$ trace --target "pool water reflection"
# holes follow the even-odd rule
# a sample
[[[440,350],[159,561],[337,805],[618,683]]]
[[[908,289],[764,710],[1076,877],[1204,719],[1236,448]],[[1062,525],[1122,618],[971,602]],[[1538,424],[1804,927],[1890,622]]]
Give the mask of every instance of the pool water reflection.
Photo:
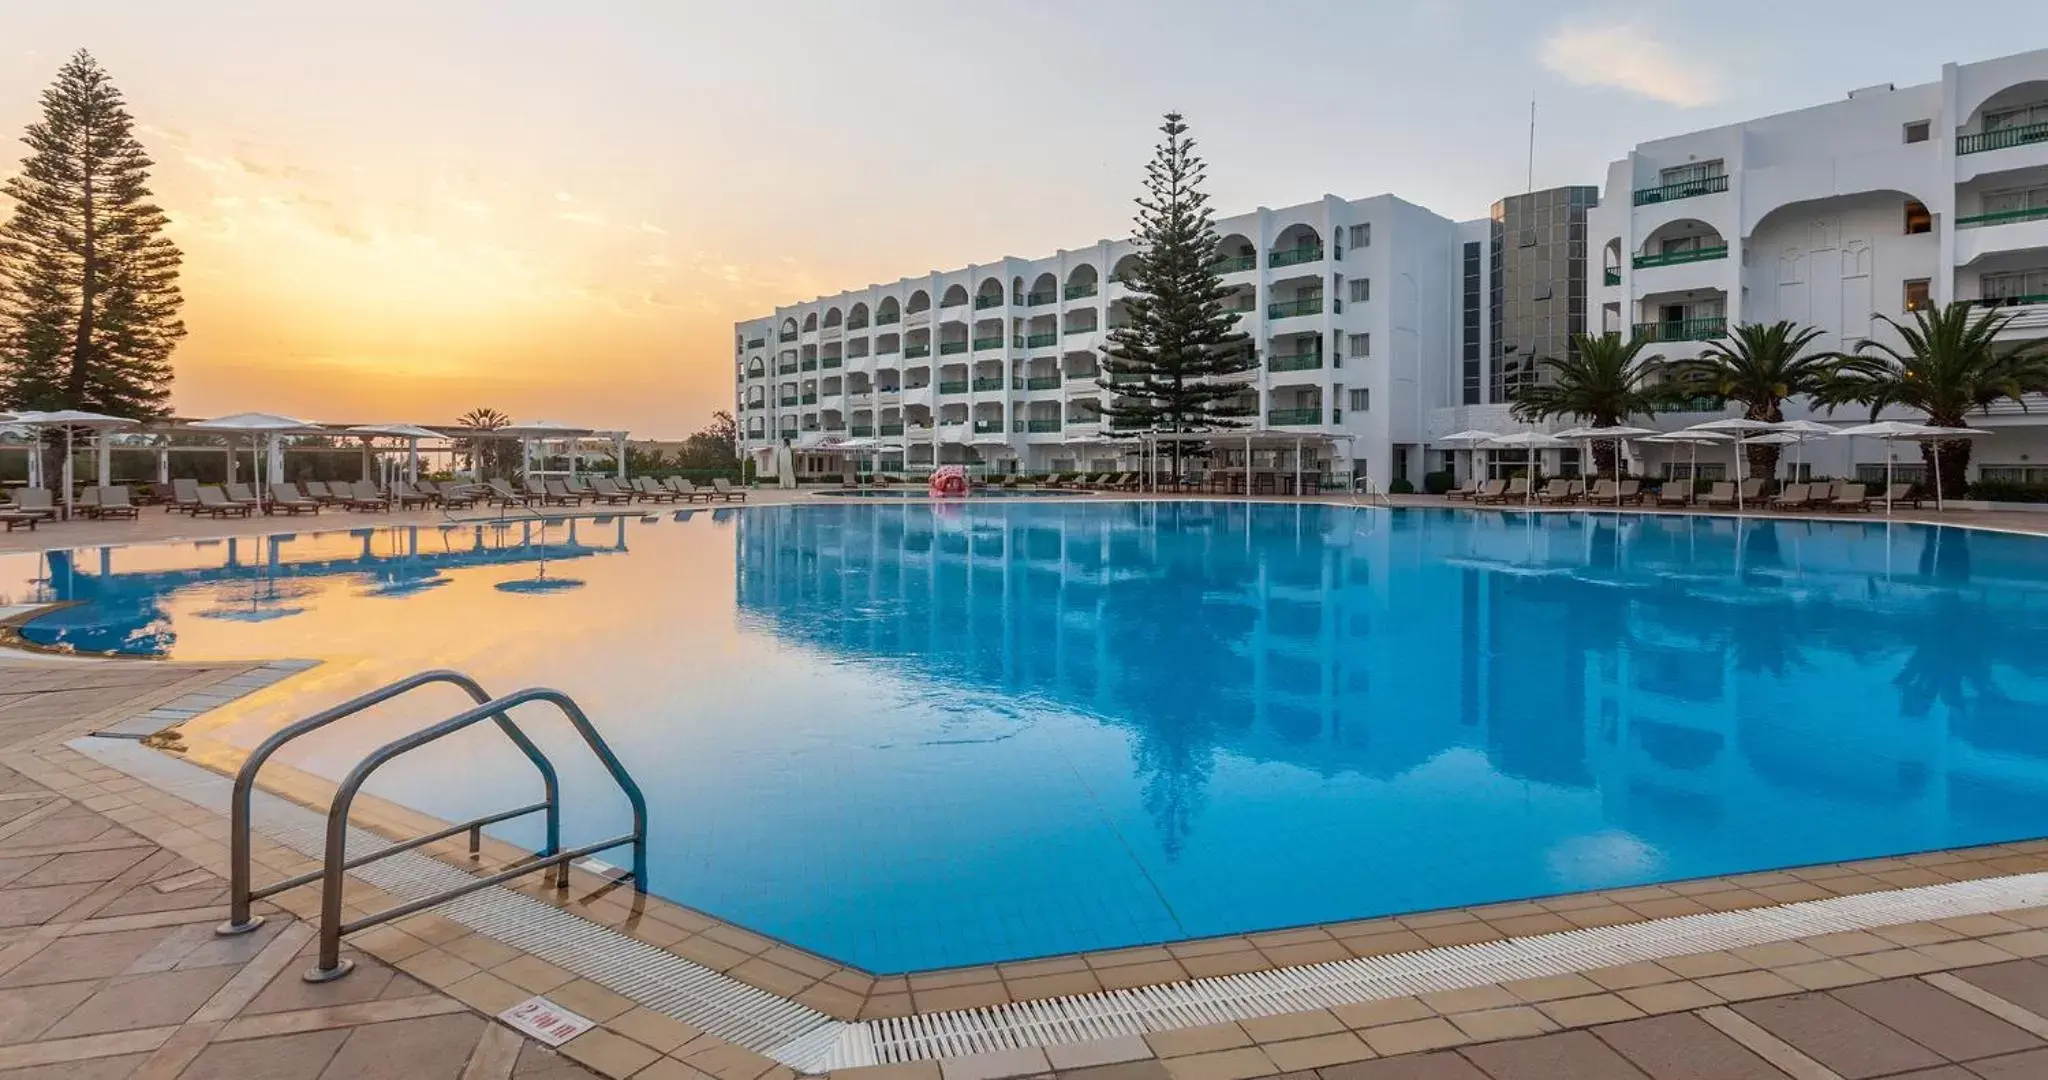
[[[2048,835],[2048,540],[1989,533],[1858,523],[1079,500],[932,506],[858,502],[579,523],[577,534],[420,529],[313,535],[226,552],[187,544],[0,560],[0,593],[84,601],[26,627],[29,638],[190,658],[316,656],[330,664],[197,726],[239,745],[320,705],[429,665],[467,669],[495,691],[550,684],[579,698],[649,792],[655,892],[871,971],[912,970]],[[481,737],[393,765],[374,790],[446,817],[482,813],[526,794],[510,751]],[[535,712],[536,735],[563,752],[568,841],[616,830],[624,807]],[[293,763],[331,777],[368,747],[457,703],[412,701],[310,745]]]

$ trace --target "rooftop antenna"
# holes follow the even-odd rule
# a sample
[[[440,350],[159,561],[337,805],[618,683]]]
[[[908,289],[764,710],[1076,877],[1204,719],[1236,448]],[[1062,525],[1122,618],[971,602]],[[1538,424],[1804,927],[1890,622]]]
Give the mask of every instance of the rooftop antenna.
[[[1536,100],[1532,97],[1530,113],[1527,174],[1527,181],[1526,192],[1533,192],[1533,162],[1536,134]]]

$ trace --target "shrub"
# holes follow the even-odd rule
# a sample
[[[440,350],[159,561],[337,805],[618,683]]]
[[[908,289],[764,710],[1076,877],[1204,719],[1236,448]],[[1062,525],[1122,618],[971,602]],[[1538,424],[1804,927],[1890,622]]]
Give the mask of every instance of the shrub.
[[[1990,501],[2024,503],[2048,503],[2048,485],[2019,483],[2007,481],[1980,481],[1970,486],[1969,494],[1972,498]]]
[[[1441,495],[1455,488],[1455,475],[1449,471],[1428,472],[1424,478],[1424,490],[1430,495]],[[1395,483],[1405,483],[1404,479]]]
[[[1416,491],[1414,484],[1405,477],[1397,477],[1388,484],[1388,493],[1392,495],[1412,495]]]

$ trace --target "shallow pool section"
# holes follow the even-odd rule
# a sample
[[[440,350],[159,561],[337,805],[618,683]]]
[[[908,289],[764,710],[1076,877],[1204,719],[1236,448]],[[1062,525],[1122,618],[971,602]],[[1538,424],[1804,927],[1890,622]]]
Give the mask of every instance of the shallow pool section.
[[[184,658],[320,656],[322,667],[194,724],[194,737],[248,745],[285,720],[429,665],[470,671],[495,691],[548,684],[580,699],[648,791],[654,892],[877,973],[994,961],[2048,835],[2048,539],[1881,523],[1371,509],[1270,504],[996,500],[938,504],[845,501],[504,527],[401,528],[0,558],[0,601],[76,600],[22,631],[40,643]],[[482,728],[386,767],[371,789],[445,817],[470,816],[530,799],[536,786],[518,756]],[[286,761],[334,777],[371,746],[460,707],[455,695],[407,700],[315,738]],[[568,841],[619,831],[624,807],[565,733],[537,709],[528,721],[564,764]]]

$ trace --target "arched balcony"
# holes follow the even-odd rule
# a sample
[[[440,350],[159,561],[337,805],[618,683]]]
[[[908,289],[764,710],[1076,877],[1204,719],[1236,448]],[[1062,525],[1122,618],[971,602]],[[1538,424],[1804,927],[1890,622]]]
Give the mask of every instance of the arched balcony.
[[[846,328],[850,331],[867,329],[870,322],[870,311],[868,305],[864,302],[856,302],[848,312]]]
[[[778,336],[779,341],[784,343],[796,341],[798,333],[798,326],[795,318],[784,318]]]
[[[943,293],[940,304],[941,308],[950,308],[966,305],[969,301],[969,294],[964,286],[956,284],[951,286]]]
[[[1223,237],[1219,243],[1217,260],[1213,268],[1220,274],[1230,274],[1257,270],[1257,249],[1251,240],[1241,234],[1233,233]]]
[[[756,357],[748,362],[746,373],[749,378],[758,378],[766,375],[766,365],[762,358]]]
[[[1325,256],[1324,244],[1319,232],[1312,226],[1305,223],[1298,223],[1287,226],[1276,238],[1273,249],[1269,252],[1268,265],[1276,270],[1322,262]]]
[[[806,314],[802,326],[802,332],[807,333],[813,333],[817,331],[818,327],[818,314],[814,311]]]
[[[1613,237],[1604,245],[1602,258],[1603,276],[1602,285],[1607,286],[1617,286],[1621,284],[1621,257],[1622,249],[1620,237]]]
[[[972,350],[976,352],[1002,349],[1004,342],[1003,320],[999,318],[985,318],[979,320],[974,324],[972,336]]]
[[[1069,272],[1063,294],[1066,300],[1079,300],[1096,296],[1099,291],[1099,273],[1093,265],[1083,263],[1073,268]]]
[[[828,309],[823,318],[822,327],[828,329],[843,326],[843,314],[840,308],[835,306]]]
[[[1958,132],[1955,151],[1959,157],[2048,143],[2048,81],[2034,80],[2007,87],[1990,96],[1976,109]]]
[[[1003,307],[1005,297],[1003,287],[999,279],[991,277],[982,281],[978,288],[974,297],[973,306],[976,311],[980,311]]]
[[[1059,282],[1054,274],[1049,272],[1038,275],[1025,297],[1025,304],[1032,307],[1055,304],[1059,298]]]
[[[875,320],[875,326],[891,325],[899,323],[901,318],[901,305],[895,297],[887,297],[878,303]]]
[[[1716,229],[1699,219],[1681,218],[1661,224],[1645,238],[1642,250],[1631,257],[1632,269],[1641,270],[1727,258],[1729,249],[1726,241]]]
[[[1120,286],[1128,287],[1140,261],[1138,255],[1134,253],[1127,253],[1119,258],[1114,265],[1111,274],[1111,281]]]
[[[907,332],[903,349],[903,355],[906,360],[918,360],[928,358],[931,354],[931,336],[929,328],[918,328]]]
[[[928,293],[923,290],[917,290],[912,293],[904,306],[903,317],[906,326],[912,326],[928,324],[930,320],[931,299]]]

